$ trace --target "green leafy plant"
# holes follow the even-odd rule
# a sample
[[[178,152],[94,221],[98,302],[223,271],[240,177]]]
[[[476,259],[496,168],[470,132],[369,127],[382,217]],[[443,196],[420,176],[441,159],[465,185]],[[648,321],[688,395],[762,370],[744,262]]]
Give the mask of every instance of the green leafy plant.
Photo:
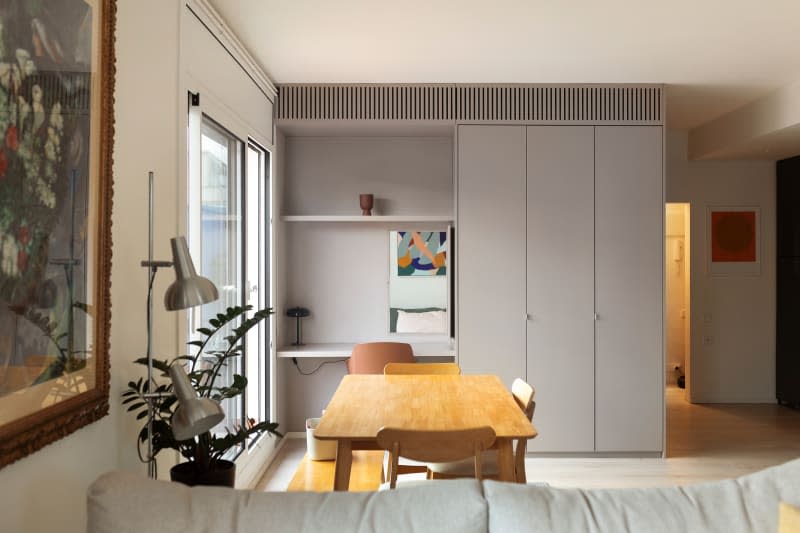
[[[223,386],[216,383],[221,371],[232,358],[241,356],[244,348],[243,340],[246,333],[274,311],[269,307],[246,316],[253,306],[238,306],[229,308],[209,320],[209,327],[196,329],[201,338],[187,343],[197,348],[195,355],[178,356],[171,360],[153,360],[153,368],[161,372],[167,383],[149,383],[143,378],[128,383],[128,387],[123,393],[123,403],[129,412],[137,412],[136,419],[146,421],[138,436],[139,447],[148,439],[148,409],[145,395],[152,392],[158,395],[153,401],[154,415],[152,426],[154,457],[163,449],[173,449],[179,451],[184,458],[195,463],[195,468],[202,473],[215,469],[217,463],[230,449],[243,443],[253,435],[265,432],[279,436],[283,435],[277,431],[278,424],[267,421],[257,422],[251,418],[245,426],[228,427],[224,435],[207,432],[189,440],[177,441],[173,434],[171,420],[177,405],[168,374],[169,367],[173,364],[186,364],[189,379],[199,396],[209,398],[218,402],[242,395],[247,385],[247,378],[235,373],[232,382]],[[224,335],[228,325],[238,321],[239,325],[232,328],[224,338],[224,349],[207,350],[217,335]],[[134,362],[147,366],[147,358],[139,358]]]

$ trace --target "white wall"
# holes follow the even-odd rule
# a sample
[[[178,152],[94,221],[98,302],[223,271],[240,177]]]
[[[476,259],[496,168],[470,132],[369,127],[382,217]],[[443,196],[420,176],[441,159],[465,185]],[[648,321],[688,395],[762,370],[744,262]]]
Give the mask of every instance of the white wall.
[[[670,130],[667,137],[666,182],[666,202],[690,202],[691,235],[691,357],[687,376],[690,400],[694,402],[724,403],[733,402],[775,403],[775,287],[776,281],[775,246],[775,164],[770,161],[687,161],[687,132]],[[756,206],[760,208],[760,243],[761,271],[759,275],[712,276],[707,273],[707,209],[708,205]]]
[[[287,254],[284,254],[286,237],[285,232],[287,224],[282,221],[279,214],[283,212],[283,197],[285,169],[285,137],[279,129],[275,136],[276,147],[273,169],[273,225],[274,233],[273,248],[276,253],[273,262],[275,270],[273,274],[275,283],[272,293],[278,315],[272,332],[277,338],[272,342],[276,346],[280,346],[283,342],[281,329],[276,326],[284,322],[283,314],[287,308],[286,301],[286,284],[288,267]],[[288,367],[286,361],[273,358],[272,370],[276,377],[275,386],[270,398],[274,408],[276,419],[285,425],[285,421],[289,419],[287,412],[288,401],[281,401],[287,398],[289,390],[287,376]],[[283,426],[282,431],[287,429]]]
[[[769,160],[777,160],[797,155],[797,150],[800,143],[800,81],[774,90],[765,96],[693,129],[689,133],[688,152],[691,158],[715,158],[740,159],[749,158]]]
[[[375,197],[374,215],[453,214],[453,155],[452,139],[448,137],[288,137],[286,143],[286,164],[287,186],[285,192],[284,215],[360,215],[358,194],[371,192]]]

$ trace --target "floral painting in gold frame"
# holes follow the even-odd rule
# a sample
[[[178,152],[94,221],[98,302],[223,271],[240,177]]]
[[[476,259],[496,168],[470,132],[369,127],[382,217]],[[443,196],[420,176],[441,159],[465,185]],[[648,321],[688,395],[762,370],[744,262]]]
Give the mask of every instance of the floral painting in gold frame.
[[[0,7],[0,468],[104,416],[108,411],[109,370],[108,353],[110,306],[111,225],[115,0],[5,0]]]

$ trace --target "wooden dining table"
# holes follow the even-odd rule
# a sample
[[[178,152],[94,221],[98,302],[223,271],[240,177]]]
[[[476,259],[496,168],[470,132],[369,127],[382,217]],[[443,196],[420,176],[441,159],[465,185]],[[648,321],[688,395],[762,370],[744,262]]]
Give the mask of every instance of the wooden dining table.
[[[357,375],[353,374],[343,378],[325,411],[315,432],[316,439],[337,441],[337,448],[333,490],[348,491],[353,450],[379,449],[375,438],[381,427],[424,430],[455,430],[486,426],[492,427],[496,435],[495,447],[498,453],[499,478],[503,481],[515,481],[513,450],[513,440],[535,438],[537,432],[498,377],[493,375]]]

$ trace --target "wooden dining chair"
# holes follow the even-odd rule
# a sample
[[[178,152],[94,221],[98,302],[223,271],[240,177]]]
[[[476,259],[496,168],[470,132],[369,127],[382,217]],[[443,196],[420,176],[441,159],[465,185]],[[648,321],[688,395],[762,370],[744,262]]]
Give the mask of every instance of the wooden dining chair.
[[[461,371],[459,366],[453,362],[443,363],[400,363],[392,362],[386,364],[383,371],[385,375],[459,375]],[[422,473],[428,473],[428,468],[427,463],[401,458],[397,467],[396,471],[398,475]]]
[[[410,363],[414,362],[413,350],[410,344],[394,342],[372,342],[368,343],[361,343],[354,346],[351,356],[347,361],[348,374],[382,374],[387,363],[395,362]]]
[[[469,461],[463,461],[451,462],[433,462],[428,465],[429,475],[432,479],[467,477],[472,477],[472,470]],[[535,389],[522,379],[516,378],[512,384],[512,395],[516,403],[525,414],[528,420],[532,420],[536,405],[534,400]],[[516,444],[514,453],[515,479],[518,483],[527,483],[524,463],[527,444],[527,440],[521,438]],[[482,461],[484,477],[499,478],[499,463],[497,459],[497,450],[488,450],[483,453]]]
[[[443,462],[465,460],[471,460],[474,477],[479,480],[483,479],[482,468],[482,452],[492,446],[495,440],[495,431],[490,427],[486,426],[461,430],[435,431],[415,430],[382,427],[377,434],[377,443],[379,447],[389,452],[389,466],[387,476],[390,490],[396,488],[399,458],[403,457],[418,461],[431,462]]]
[[[461,371],[460,367],[455,363],[450,362],[440,363],[404,363],[390,362],[385,365],[383,372],[386,375],[459,375]]]
[[[535,392],[535,388],[520,378],[516,378],[512,384],[512,395],[519,406],[526,415],[531,422],[535,411],[536,404],[534,400]],[[515,463],[515,474],[517,483],[527,483],[525,469],[525,457],[527,445],[527,439],[519,439],[516,444],[514,457]]]

